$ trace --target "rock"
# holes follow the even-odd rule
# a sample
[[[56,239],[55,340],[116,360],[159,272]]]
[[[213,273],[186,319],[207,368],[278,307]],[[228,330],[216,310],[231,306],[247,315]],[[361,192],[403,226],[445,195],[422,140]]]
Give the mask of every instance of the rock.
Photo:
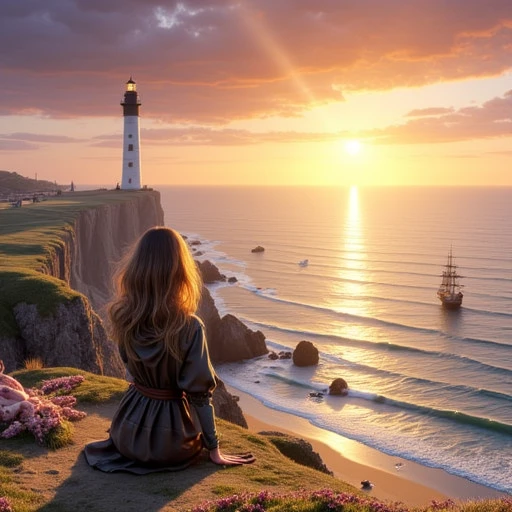
[[[268,356],[268,358],[272,360],[276,360],[279,359],[278,353],[277,355],[274,351],[271,351]]]
[[[88,301],[85,297],[81,296],[75,300],[59,304],[53,314],[43,316],[39,313],[36,305],[32,304],[20,303],[15,306],[13,311],[20,333],[19,342],[23,347],[24,359],[33,358],[41,359],[44,367],[52,367],[65,366],[83,369],[95,374],[119,377],[123,377],[125,373],[125,368],[116,345],[108,338],[98,315],[92,310]]]
[[[239,397],[235,397],[228,392],[223,382],[219,379],[218,379],[216,388],[213,394],[212,400],[215,411],[215,415],[220,418],[240,426],[247,429],[248,425],[242,410],[238,404]]]
[[[228,314],[221,318],[208,289],[203,285],[202,296],[198,312],[198,316],[202,319],[205,325],[209,353],[213,363],[242,361],[267,354],[268,350],[266,346],[264,334],[260,331],[252,331],[238,319],[232,315]]]
[[[346,381],[342,378],[336,378],[338,379],[334,379],[329,387],[329,394],[332,395],[346,396],[348,393],[348,385]]]
[[[197,240],[194,240],[188,243],[192,246],[201,245],[201,241]]]
[[[227,281],[230,283],[234,283],[238,282],[237,278],[233,276],[229,277]]]
[[[291,359],[292,357],[292,352],[290,351],[280,351],[278,355],[279,357],[279,359]]]
[[[267,431],[258,432],[259,434],[267,437],[276,447],[282,454],[301,465],[306,466],[333,476],[333,472],[328,469],[318,453],[314,451],[311,444],[304,440],[281,432]]]
[[[362,483],[361,484],[362,488],[368,490],[373,488],[373,484],[368,480],[364,480],[360,482]]]
[[[257,253],[264,252],[265,248],[259,245],[257,246],[250,251],[253,253]]]
[[[196,262],[201,274],[204,283],[207,284],[213,283],[219,281],[226,281],[226,276],[220,273],[220,272],[216,266],[208,260],[206,260],[202,262]]]
[[[294,351],[292,356],[294,365],[301,367],[317,365],[319,361],[319,355],[318,350],[311,342],[303,340],[299,342]]]

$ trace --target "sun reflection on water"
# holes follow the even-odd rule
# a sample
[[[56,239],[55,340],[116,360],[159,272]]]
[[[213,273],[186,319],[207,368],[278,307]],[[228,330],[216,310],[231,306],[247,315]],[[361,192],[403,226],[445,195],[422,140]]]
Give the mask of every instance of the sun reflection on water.
[[[344,225],[344,230],[341,237],[342,242],[340,268],[338,277],[340,278],[338,292],[342,297],[343,311],[359,315],[363,314],[367,311],[366,304],[364,300],[366,276],[366,261],[365,242],[362,227],[362,223],[359,200],[359,192],[357,186],[351,186],[349,193],[349,197],[346,218]]]
[[[334,308],[340,312],[365,317],[370,315],[367,298],[368,292],[368,275],[366,247],[359,197],[359,191],[356,186],[352,186],[349,191],[346,213],[342,231],[340,235],[340,243],[337,279],[333,283],[333,295],[336,301]],[[345,320],[338,326],[336,334],[343,337],[355,339],[368,339],[370,335],[368,331],[373,329],[358,322]]]

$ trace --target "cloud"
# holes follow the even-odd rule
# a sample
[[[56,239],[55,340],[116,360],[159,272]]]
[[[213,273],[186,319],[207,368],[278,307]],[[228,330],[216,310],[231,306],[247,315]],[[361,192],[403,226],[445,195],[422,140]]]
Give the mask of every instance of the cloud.
[[[144,146],[244,146],[268,143],[299,143],[328,142],[351,138],[358,138],[376,144],[428,144],[488,138],[510,137],[512,133],[512,90],[477,106],[466,107],[458,109],[442,107],[434,107],[412,110],[405,115],[405,122],[380,129],[356,132],[308,132],[286,131],[255,132],[250,130],[195,126],[187,126],[141,129],[141,138]],[[11,143],[10,149],[36,148],[30,144],[26,141],[49,142],[75,142],[79,140],[64,136],[43,135],[27,133],[16,133],[8,135],[0,135],[4,144]],[[118,133],[101,135],[82,141],[93,147],[112,149],[121,149],[122,135]]]
[[[175,123],[223,124],[233,120],[274,116],[296,116],[315,105],[343,101],[343,93],[417,86],[444,81],[499,75],[512,67],[512,5],[509,0],[414,0],[365,0],[357,2],[346,0],[260,0],[256,1],[200,0],[173,2],[166,0],[67,0],[24,1],[2,0],[0,4],[0,46],[10,49],[0,54],[2,73],[2,96],[0,115],[37,113],[62,118],[81,116],[117,116],[125,82],[132,73],[142,94],[142,115]]]
[[[13,140],[8,140],[0,138],[0,151],[20,151],[33,150],[40,149],[38,145],[23,141]]]
[[[53,135],[34,133],[25,133],[17,132],[19,133],[4,134],[0,134],[0,138],[12,140],[25,141],[47,143],[68,143],[77,142],[81,140],[76,138],[60,135]]]
[[[423,109],[424,115],[413,118],[400,125],[390,126],[383,129],[365,131],[363,136],[373,138],[375,143],[390,144],[415,144],[449,142],[487,138],[508,137],[512,136],[512,91],[508,91],[501,97],[494,98],[478,106],[465,107],[457,110],[449,109]],[[407,117],[412,117],[410,112]]]
[[[417,117],[434,116],[438,116],[444,114],[452,113],[454,110],[453,108],[437,107],[430,107],[432,108],[415,109],[406,114],[407,117]]]

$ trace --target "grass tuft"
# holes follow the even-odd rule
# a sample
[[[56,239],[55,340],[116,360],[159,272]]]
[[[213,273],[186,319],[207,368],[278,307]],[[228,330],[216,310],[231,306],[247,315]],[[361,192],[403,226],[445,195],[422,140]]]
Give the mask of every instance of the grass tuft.
[[[38,357],[32,357],[24,360],[24,369],[29,370],[38,370],[43,368],[44,366],[42,359]]]
[[[61,420],[61,424],[57,427],[51,430],[45,437],[45,445],[50,449],[55,450],[71,444],[73,444],[74,425],[70,422],[66,420]]]
[[[4,450],[0,450],[0,466],[10,468],[19,466],[23,461],[24,457],[20,454],[14,453],[10,451]]]

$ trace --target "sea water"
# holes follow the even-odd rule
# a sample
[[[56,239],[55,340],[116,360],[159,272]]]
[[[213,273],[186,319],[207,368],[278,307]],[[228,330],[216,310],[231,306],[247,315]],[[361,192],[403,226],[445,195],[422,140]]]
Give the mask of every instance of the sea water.
[[[231,312],[252,329],[263,331],[269,351],[292,351],[301,340],[309,340],[320,350],[319,366],[299,368],[289,360],[272,360],[265,356],[241,363],[218,365],[216,369],[226,383],[259,399],[264,405],[308,419],[313,424],[390,454],[433,466],[504,492],[512,493],[512,188],[313,188],[161,187],[160,192],[166,223],[201,244],[194,246],[197,260],[210,260],[228,277],[237,277],[237,283],[209,285],[221,315]],[[447,312],[435,296],[450,248],[465,287],[462,309]],[[326,392],[333,379],[343,377],[351,388],[347,397],[330,396]],[[264,246],[264,252],[250,252],[257,245]]]

